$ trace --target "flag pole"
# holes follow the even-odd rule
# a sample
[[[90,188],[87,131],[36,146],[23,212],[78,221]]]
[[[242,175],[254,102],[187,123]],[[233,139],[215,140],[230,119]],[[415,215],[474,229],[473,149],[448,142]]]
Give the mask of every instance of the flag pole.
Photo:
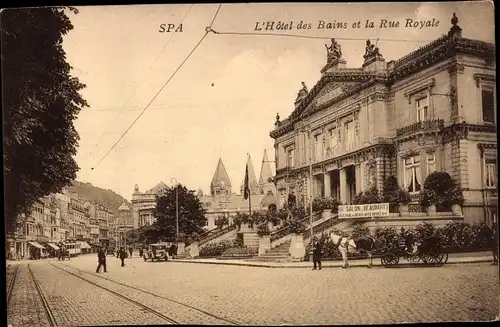
[[[252,213],[251,204],[251,194],[249,185],[249,181],[248,180],[247,187],[248,191],[249,207],[249,215],[253,214]],[[246,173],[248,177],[248,163],[249,155],[247,152],[247,158]]]

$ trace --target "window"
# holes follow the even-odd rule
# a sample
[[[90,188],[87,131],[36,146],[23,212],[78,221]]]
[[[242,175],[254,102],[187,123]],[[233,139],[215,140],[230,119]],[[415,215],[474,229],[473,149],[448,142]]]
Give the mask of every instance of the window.
[[[315,160],[318,161],[322,159],[322,138],[321,134],[314,136],[315,144],[315,148],[314,146],[315,151],[314,156]]]
[[[494,159],[486,159],[485,162],[485,182],[486,188],[496,188],[497,171],[496,166],[496,160]]]
[[[489,86],[484,87],[484,85],[481,90],[482,108],[482,113],[483,121],[488,122],[494,123],[495,121],[495,109],[494,92],[492,87],[487,87]]]
[[[330,130],[329,135],[330,142],[329,143],[330,150],[330,154],[335,154],[336,149],[338,141],[338,132],[336,128]]]
[[[435,172],[436,168],[435,161],[435,153],[433,152],[429,153],[427,153],[427,175],[431,174],[431,173]]]
[[[352,121],[350,122],[345,123],[346,147],[347,150],[351,150],[354,149],[355,145],[354,132],[354,124]]]
[[[419,192],[421,190],[420,177],[420,156],[415,156],[404,159],[404,185],[406,190],[411,193]]]
[[[289,167],[293,167],[294,165],[294,149],[292,148],[287,150],[287,166]]]
[[[416,101],[417,119],[418,122],[427,120],[428,118],[428,97],[424,97],[426,98],[422,98]]]

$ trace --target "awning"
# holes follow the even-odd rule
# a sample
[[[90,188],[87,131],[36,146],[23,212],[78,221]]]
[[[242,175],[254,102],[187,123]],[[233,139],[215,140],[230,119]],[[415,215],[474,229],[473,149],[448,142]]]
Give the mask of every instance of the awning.
[[[55,250],[60,250],[60,248],[56,245],[52,243],[46,243]]]
[[[91,249],[90,245],[89,244],[85,242],[81,242],[80,245],[81,245],[81,249]]]
[[[45,249],[43,246],[36,242],[28,242],[29,244],[39,249]]]

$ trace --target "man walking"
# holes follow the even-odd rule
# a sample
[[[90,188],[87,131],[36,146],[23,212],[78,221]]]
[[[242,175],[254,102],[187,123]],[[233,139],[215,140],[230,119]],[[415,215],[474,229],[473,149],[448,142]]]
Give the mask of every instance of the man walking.
[[[492,229],[491,244],[491,248],[493,253],[493,257],[494,261],[493,264],[498,264],[498,230],[497,223],[494,221],[492,224]]]
[[[132,246],[131,248],[130,246],[129,249],[130,258],[132,258],[133,250]]]
[[[124,262],[124,258],[125,259],[127,255],[125,249],[122,247],[119,252],[119,256],[121,260],[121,267],[124,267],[125,266]]]
[[[102,249],[104,248],[100,247],[98,253],[98,267],[97,265],[96,273],[99,273],[102,267],[104,268],[104,272],[107,273],[106,259],[106,255],[107,249]]]
[[[318,268],[320,271],[322,268],[321,258],[322,248],[322,242],[321,242],[315,237],[314,236],[313,243],[313,261],[314,263],[313,270],[315,270]]]

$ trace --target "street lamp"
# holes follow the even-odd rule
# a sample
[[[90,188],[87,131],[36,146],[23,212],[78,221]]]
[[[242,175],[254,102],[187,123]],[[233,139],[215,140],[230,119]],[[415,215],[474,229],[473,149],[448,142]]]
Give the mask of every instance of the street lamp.
[[[171,178],[171,182],[173,186],[175,185],[176,206],[176,243],[178,243],[179,229],[179,219],[178,200],[178,183],[176,179],[177,178]],[[174,180],[175,182],[175,183],[173,182]]]

